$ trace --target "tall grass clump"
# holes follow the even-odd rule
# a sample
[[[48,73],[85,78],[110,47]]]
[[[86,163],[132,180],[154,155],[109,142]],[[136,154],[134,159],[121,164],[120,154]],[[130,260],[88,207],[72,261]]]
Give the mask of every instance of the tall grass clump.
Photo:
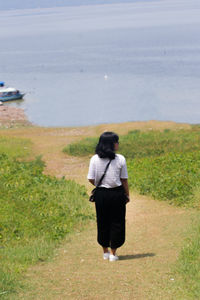
[[[162,155],[171,152],[187,152],[192,151],[199,150],[200,142],[200,130],[195,129],[191,130],[182,130],[174,131],[166,130],[162,132],[156,131],[142,132],[138,130],[130,131],[128,134],[120,136],[120,147],[119,151],[128,159],[130,159],[154,156],[154,157]],[[86,138],[78,142],[68,145],[62,150],[67,154],[75,156],[86,156],[91,155],[95,152],[95,147],[98,141],[98,138]]]
[[[120,137],[120,152],[128,159],[140,158],[149,157],[155,157],[163,155],[172,152],[182,153],[194,151],[199,150],[200,142],[200,137],[199,135],[200,131],[185,130],[173,131],[167,130],[162,131],[164,132],[156,131],[144,132],[136,131],[132,131],[125,135]]]
[[[30,161],[23,161],[17,159],[17,152],[21,158],[23,155],[24,141],[18,141],[19,145],[15,145],[12,141],[8,142],[7,146],[12,144],[13,149],[9,151],[4,151],[6,147],[6,141],[2,142],[5,144],[4,150],[0,149],[0,254],[1,258],[0,267],[0,295],[9,295],[15,292],[21,275],[27,268],[31,264],[47,259],[55,247],[66,235],[72,231],[75,225],[85,222],[92,217],[88,203],[86,189],[73,181],[67,181],[63,178],[59,179],[52,177],[43,174],[44,164],[40,158]],[[12,152],[13,155],[6,154]]]
[[[63,152],[69,154],[69,155],[78,156],[86,156],[94,153],[95,152],[95,148],[98,141],[98,138],[86,138],[78,142],[67,145],[63,150]]]
[[[130,187],[142,194],[150,195],[154,198],[168,201],[179,206],[186,205],[192,206],[194,205],[198,206],[199,202],[194,197],[194,192],[200,181],[200,151],[193,151],[195,152],[177,153],[168,153],[168,154],[156,157],[146,157],[141,159],[129,160],[128,163],[128,168]]]

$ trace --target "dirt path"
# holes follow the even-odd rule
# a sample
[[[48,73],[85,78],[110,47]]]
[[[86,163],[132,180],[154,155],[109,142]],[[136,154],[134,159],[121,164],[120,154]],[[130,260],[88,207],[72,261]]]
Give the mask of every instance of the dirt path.
[[[174,208],[160,202],[151,200],[140,196],[136,197],[132,195],[131,202],[127,207],[127,240],[125,244],[118,252],[120,259],[118,262],[113,262],[103,261],[100,247],[96,244],[96,225],[93,221],[83,232],[77,232],[66,240],[61,248],[56,251],[54,261],[39,264],[30,269],[26,276],[26,280],[30,288],[23,294],[21,294],[19,299],[60,299],[87,300],[120,299],[140,300],[153,299],[177,299],[169,287],[175,283],[170,278],[176,278],[170,269],[171,265],[175,262],[183,241],[184,232],[191,222],[191,214],[187,211]]]
[[[38,264],[30,269],[26,274],[25,281],[29,287],[24,293],[20,294],[19,299],[72,299],[76,300],[81,299],[93,300],[108,299],[128,299],[133,300],[154,299],[176,299],[170,286],[175,282],[170,279],[175,279],[170,267],[176,260],[182,245],[185,233],[190,225],[195,214],[191,211],[173,207],[161,202],[152,200],[146,197],[138,196],[131,194],[131,202],[127,206],[127,237],[125,245],[118,252],[121,259],[117,262],[103,261],[100,247],[96,244],[96,222],[91,222],[86,229],[69,236],[60,248],[56,250],[55,256],[52,261]],[[125,128],[115,125],[104,125],[96,127],[59,129],[34,128],[9,130],[6,134],[30,138],[32,139],[35,153],[42,154],[47,165],[46,172],[53,175],[75,179],[89,188],[86,178],[88,159],[69,157],[62,153],[62,149],[66,144],[86,136],[97,134],[106,129],[113,130],[113,126],[117,132],[130,130],[130,124]],[[134,124],[131,129],[135,129]]]

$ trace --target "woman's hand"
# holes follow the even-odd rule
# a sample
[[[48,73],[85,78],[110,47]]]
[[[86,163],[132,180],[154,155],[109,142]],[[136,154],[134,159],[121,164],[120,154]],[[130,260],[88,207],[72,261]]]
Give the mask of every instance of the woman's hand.
[[[129,195],[125,195],[126,197],[126,205],[129,201],[130,203],[130,199]]]
[[[128,179],[126,179],[120,178],[121,181],[125,192],[126,202],[126,203],[130,202],[129,193]]]

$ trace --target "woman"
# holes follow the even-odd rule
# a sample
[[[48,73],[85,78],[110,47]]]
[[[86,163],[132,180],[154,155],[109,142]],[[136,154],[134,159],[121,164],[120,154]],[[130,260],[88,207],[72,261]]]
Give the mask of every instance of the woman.
[[[97,238],[98,242],[103,248],[103,258],[111,261],[115,261],[119,259],[116,253],[117,248],[123,245],[125,238],[125,225],[126,203],[129,202],[129,198],[128,177],[125,157],[114,153],[118,150],[119,144],[119,139],[118,135],[112,132],[104,132],[100,137],[96,149],[96,154],[91,158],[89,167],[88,180],[97,187],[106,169],[106,174],[97,189],[95,196],[95,202],[97,221],[97,228],[98,234]],[[111,248],[110,252],[107,248]]]

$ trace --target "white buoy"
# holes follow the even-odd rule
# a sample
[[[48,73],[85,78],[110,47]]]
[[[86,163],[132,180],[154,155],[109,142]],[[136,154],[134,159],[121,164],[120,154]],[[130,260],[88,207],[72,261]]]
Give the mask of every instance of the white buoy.
[[[108,79],[108,75],[106,73],[104,76],[104,80],[107,80]]]

